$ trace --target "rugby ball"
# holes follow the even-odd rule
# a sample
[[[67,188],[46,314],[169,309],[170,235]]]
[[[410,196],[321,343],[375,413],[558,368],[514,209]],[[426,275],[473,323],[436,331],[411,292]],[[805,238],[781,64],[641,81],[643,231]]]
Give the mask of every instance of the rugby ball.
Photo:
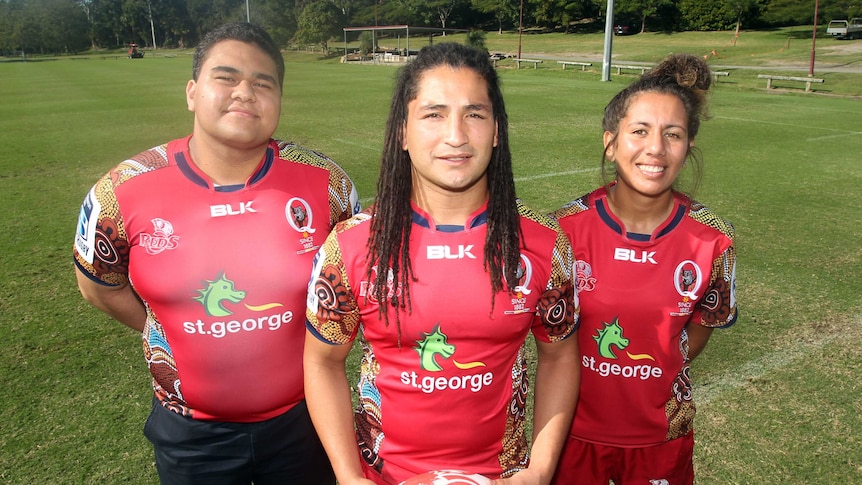
[[[493,482],[484,476],[477,474],[473,474],[458,470],[438,470],[436,471],[430,471],[416,475],[400,483],[400,485],[489,485]]]

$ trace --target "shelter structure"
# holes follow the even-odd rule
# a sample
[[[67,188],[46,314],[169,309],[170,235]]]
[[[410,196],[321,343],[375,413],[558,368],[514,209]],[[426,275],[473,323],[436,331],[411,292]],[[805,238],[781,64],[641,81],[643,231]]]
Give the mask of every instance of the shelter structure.
[[[407,25],[387,25],[385,26],[371,26],[349,27],[343,28],[344,36],[344,55],[346,60],[348,57],[348,42],[347,38],[348,32],[357,32],[368,31],[372,32],[372,44],[376,49],[377,43],[377,37],[379,32],[394,32],[398,40],[398,51],[397,60],[395,55],[390,54],[389,57],[398,62],[408,60],[411,54],[410,47],[411,33],[413,36],[415,46],[417,38],[425,36],[432,38],[436,35],[446,35],[446,33],[468,32],[468,29],[439,28],[431,27],[419,27]],[[404,38],[404,48],[401,47],[401,39]],[[372,56],[373,60],[378,58],[376,53]]]

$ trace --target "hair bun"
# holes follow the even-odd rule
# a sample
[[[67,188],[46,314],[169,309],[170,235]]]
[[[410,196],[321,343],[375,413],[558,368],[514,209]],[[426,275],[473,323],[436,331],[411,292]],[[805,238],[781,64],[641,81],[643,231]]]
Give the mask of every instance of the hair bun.
[[[653,69],[642,76],[659,83],[674,83],[686,88],[704,91],[708,90],[712,82],[710,69],[704,60],[697,56],[682,53],[680,54],[673,54],[669,56]]]

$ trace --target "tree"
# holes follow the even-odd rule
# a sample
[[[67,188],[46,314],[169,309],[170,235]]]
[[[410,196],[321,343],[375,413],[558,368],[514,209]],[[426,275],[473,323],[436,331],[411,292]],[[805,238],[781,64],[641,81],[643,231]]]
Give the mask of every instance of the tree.
[[[359,46],[360,56],[364,58],[369,54],[376,51],[375,38],[371,31],[362,31],[359,36]]]
[[[645,32],[647,19],[653,16],[663,9],[670,7],[675,7],[675,0],[621,0],[616,4],[618,13],[628,13],[637,16],[641,22],[641,33]]]
[[[472,0],[472,7],[481,12],[492,14],[498,25],[498,33],[503,34],[503,23],[514,20],[517,24],[518,17],[520,12],[520,4],[519,0]]]
[[[325,52],[329,52],[328,42],[334,37],[337,37],[341,30],[343,23],[340,9],[328,0],[321,0],[309,4],[303,9],[298,20],[298,30],[295,37],[297,42],[307,44],[320,44]]]
[[[469,0],[401,0],[407,9],[422,22],[428,25],[437,24],[446,30],[451,15],[458,9],[462,7],[469,7]]]
[[[758,9],[758,4],[757,0],[725,0],[724,4],[727,10],[735,16],[735,33],[733,43],[734,47],[738,38],[741,26],[743,21],[743,17],[748,15],[752,11]]]
[[[471,29],[467,36],[467,45],[478,49],[488,53],[488,50],[485,44],[485,32],[481,30],[477,29]]]
[[[286,46],[295,36],[298,30],[298,19],[301,9],[296,9],[296,2],[293,0],[256,0],[251,4],[255,6],[252,11],[252,22],[257,23],[263,27],[272,37],[277,44],[281,46]]]

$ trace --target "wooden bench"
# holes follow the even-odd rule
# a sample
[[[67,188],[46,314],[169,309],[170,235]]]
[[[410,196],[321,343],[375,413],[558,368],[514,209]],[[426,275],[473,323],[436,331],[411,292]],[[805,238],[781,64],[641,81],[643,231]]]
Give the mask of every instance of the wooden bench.
[[[613,68],[617,69],[617,75],[621,74],[621,70],[624,69],[639,70],[642,76],[645,71],[652,69],[652,66],[627,65],[612,65]]]
[[[581,66],[582,67],[582,71],[586,71],[586,68],[592,66],[592,63],[587,62],[571,61],[557,61],[557,63],[562,65],[563,70],[565,70],[567,65],[577,66]]]
[[[772,75],[767,75],[761,74],[757,76],[760,79],[767,79],[767,89],[771,89],[773,80],[786,81],[804,82],[806,86],[804,91],[811,92],[811,83],[824,83],[825,79],[810,77],[798,77],[794,76]]]
[[[720,76],[725,77],[729,76],[730,73],[726,71],[711,71],[711,75],[713,76],[713,80],[714,82],[718,82],[719,75]]]
[[[538,64],[543,62],[542,60],[530,59],[517,59],[517,58],[513,60],[515,60],[517,64],[517,69],[520,69],[520,65],[522,61],[523,62],[533,63],[534,67],[534,69],[537,69]]]

